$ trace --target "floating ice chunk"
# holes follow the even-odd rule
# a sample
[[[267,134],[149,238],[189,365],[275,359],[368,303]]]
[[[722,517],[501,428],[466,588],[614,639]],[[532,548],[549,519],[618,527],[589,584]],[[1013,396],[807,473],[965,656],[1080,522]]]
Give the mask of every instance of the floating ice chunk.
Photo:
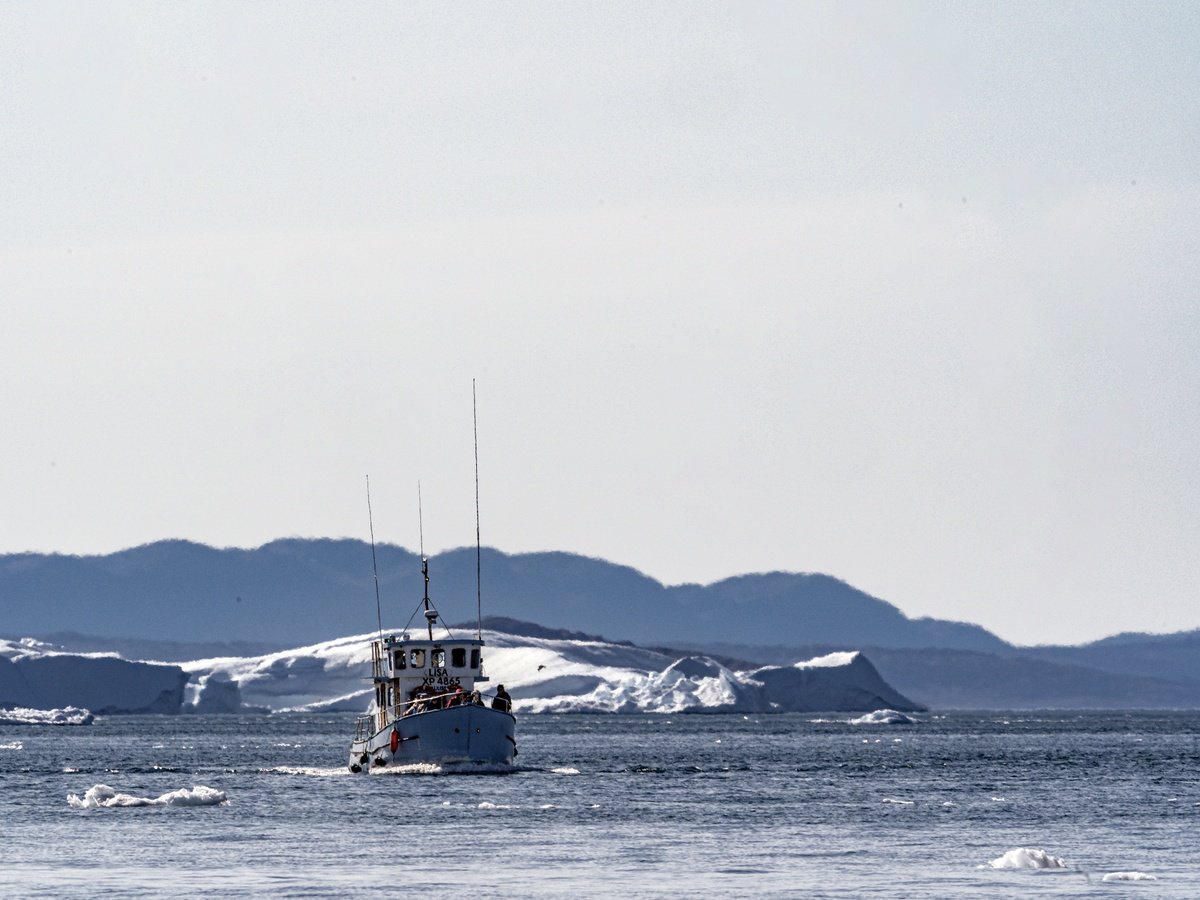
[[[986,866],[996,869],[1064,869],[1068,867],[1064,860],[1039,849],[1018,848],[1009,851],[1001,856],[990,861]]]
[[[89,725],[95,720],[90,710],[69,706],[64,708],[47,710],[18,707],[7,709],[0,709],[0,723],[43,725]]]
[[[0,744],[0,750],[23,750],[23,743],[20,741],[12,741],[4,744]]]
[[[579,775],[581,770],[571,767],[561,767],[550,770],[552,774],[565,775]]]
[[[882,802],[887,804],[906,805],[914,805],[915,801],[890,798],[883,798]]]
[[[857,725],[873,725],[877,724],[894,725],[901,725],[916,724],[916,720],[898,711],[889,709],[883,709],[874,711],[848,721],[848,724]]]
[[[1106,882],[1129,881],[1157,881],[1157,876],[1137,871],[1130,871],[1128,872],[1118,872],[1108,873],[1103,876],[1102,881]]]
[[[163,794],[155,798],[138,797],[117,792],[107,785],[96,785],[87,790],[83,798],[73,794],[66,795],[69,806],[82,809],[95,808],[160,806],[208,806],[224,804],[228,802],[226,793],[206,786],[195,786],[190,789],[183,788]]]
[[[513,808],[510,805],[498,804],[488,801],[483,801],[479,803],[477,808],[482,809],[492,809],[505,810]]]

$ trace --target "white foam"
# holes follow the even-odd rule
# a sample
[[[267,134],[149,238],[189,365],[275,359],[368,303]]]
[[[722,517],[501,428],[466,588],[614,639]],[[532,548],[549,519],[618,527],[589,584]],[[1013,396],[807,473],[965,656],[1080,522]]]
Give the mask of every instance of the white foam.
[[[510,774],[517,771],[516,767],[498,763],[482,763],[467,761],[450,761],[441,763],[419,762],[373,767],[367,771],[373,776],[405,776],[475,775]]]
[[[991,861],[986,865],[979,868],[1008,869],[1064,869],[1069,867],[1065,861],[1040,849],[1016,848]]]
[[[301,766],[276,766],[262,771],[268,774],[280,774],[313,777],[335,777],[352,775],[348,768],[307,767]]]
[[[504,810],[513,808],[509,805],[501,804],[496,804],[489,801],[483,801],[479,803],[477,808],[482,809],[495,809]]]
[[[68,706],[64,708],[46,710],[18,707],[7,709],[0,709],[0,723],[44,725],[90,725],[94,720],[93,714],[87,709]]]
[[[1102,881],[1107,882],[1130,881],[1157,881],[1157,876],[1137,871],[1129,871],[1127,872],[1118,872],[1108,873],[1103,876]]]
[[[848,724],[857,725],[870,725],[883,724],[887,725],[908,724],[916,724],[916,720],[898,711],[889,709],[883,709],[874,711],[853,719],[848,720]]]
[[[901,805],[914,805],[915,801],[890,798],[883,798],[882,803]]]
[[[391,765],[383,767],[372,767],[368,773],[374,776],[389,775],[393,776],[410,775],[441,775],[445,772],[441,765],[434,763],[410,763],[399,765]]]
[[[163,794],[155,798],[138,797],[117,792],[107,785],[96,785],[87,790],[83,798],[73,794],[66,795],[69,806],[82,809],[93,808],[163,806],[208,806],[224,804],[228,802],[225,792],[203,786],[195,786],[190,789],[183,788]]]
[[[13,741],[8,743],[0,744],[0,750],[23,750],[23,743],[20,741]]]
[[[581,774],[579,769],[571,767],[561,767],[559,768],[555,768],[551,770],[551,774],[564,775],[577,775]]]

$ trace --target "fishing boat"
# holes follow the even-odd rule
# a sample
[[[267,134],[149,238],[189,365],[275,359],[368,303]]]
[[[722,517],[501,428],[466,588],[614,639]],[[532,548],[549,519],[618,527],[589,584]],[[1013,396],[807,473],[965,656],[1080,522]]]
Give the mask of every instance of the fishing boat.
[[[373,698],[366,714],[358,717],[348,763],[351,772],[358,773],[417,763],[457,766],[511,767],[517,752],[511,699],[500,684],[492,694],[480,690],[489,680],[484,671],[481,621],[478,443],[473,381],[472,400],[475,441],[477,629],[474,637],[455,637],[429,598],[429,565],[424,552],[423,523],[420,532],[420,556],[425,595],[409,620],[410,626],[422,608],[425,621],[424,633],[415,637],[408,631],[384,636],[368,477],[367,494],[379,637],[371,642]],[[435,639],[435,627],[440,621],[444,635]],[[422,522],[418,484],[418,520]]]
[[[418,763],[460,766],[512,766],[517,750],[511,702],[501,685],[491,694],[478,689],[489,680],[483,671],[483,640],[480,632],[473,637],[455,637],[442,620],[443,637],[435,638],[435,625],[442,619],[428,596],[428,561],[422,554],[422,572],[426,585],[423,603],[426,628],[417,638],[409,632],[378,637],[371,645],[374,697],[367,714],[358,718],[349,756],[349,771],[356,773]]]

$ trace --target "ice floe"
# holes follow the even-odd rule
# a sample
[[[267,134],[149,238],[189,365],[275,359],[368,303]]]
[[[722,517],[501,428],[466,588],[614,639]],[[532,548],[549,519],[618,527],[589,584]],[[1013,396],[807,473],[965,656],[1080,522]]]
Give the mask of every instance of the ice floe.
[[[901,712],[891,709],[879,709],[849,720],[849,724],[856,725],[905,725],[916,724],[917,720]]]
[[[1008,869],[1063,869],[1068,868],[1067,862],[1040,849],[1016,848],[991,861],[987,865],[979,868]]]
[[[1155,881],[1159,879],[1154,875],[1136,871],[1127,871],[1125,872],[1116,872],[1108,873],[1103,876],[1102,881],[1107,882],[1134,881]]]
[[[91,725],[95,718],[90,710],[68,706],[60,709],[39,709],[20,707],[0,710],[0,723],[43,725]]]
[[[220,805],[228,802],[226,793],[206,786],[195,786],[190,789],[183,788],[168,792],[153,798],[135,796],[118,792],[108,785],[98,784],[87,790],[82,798],[75,794],[68,794],[66,799],[70,806],[81,809],[122,807],[207,806]]]

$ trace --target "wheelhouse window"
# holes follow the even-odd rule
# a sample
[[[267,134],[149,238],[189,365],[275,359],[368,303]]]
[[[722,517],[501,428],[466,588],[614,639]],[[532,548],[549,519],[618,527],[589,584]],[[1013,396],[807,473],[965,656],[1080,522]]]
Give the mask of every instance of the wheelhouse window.
[[[471,650],[471,662],[470,667],[473,669],[479,669],[481,660],[480,657],[480,651],[477,647]]]
[[[445,651],[442,649],[436,649],[432,651],[431,658],[431,665],[436,668],[445,668]]]
[[[423,668],[425,660],[425,653],[424,649],[413,649],[410,653],[410,663],[413,668]]]
[[[405,669],[406,667],[405,652],[402,650],[397,650],[394,654],[394,669]]]
[[[453,668],[461,668],[465,667],[466,657],[466,653],[465,648],[460,647],[452,648],[451,655],[451,663]]]

